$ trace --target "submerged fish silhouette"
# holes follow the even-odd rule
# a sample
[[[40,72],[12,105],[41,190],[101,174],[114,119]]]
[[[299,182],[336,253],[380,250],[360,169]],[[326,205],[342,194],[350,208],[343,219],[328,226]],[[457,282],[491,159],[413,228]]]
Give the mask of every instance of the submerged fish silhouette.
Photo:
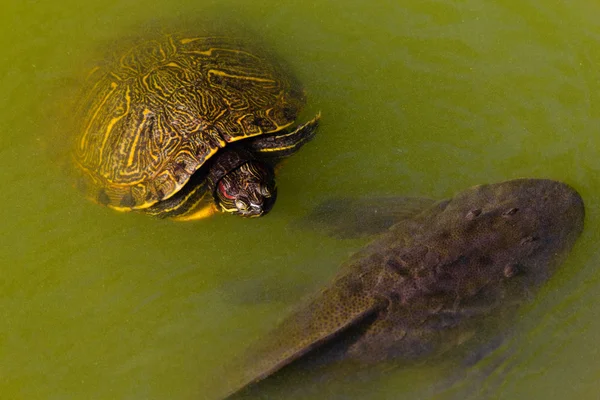
[[[414,359],[439,353],[457,346],[476,334],[491,315],[514,314],[516,307],[526,301],[535,290],[550,277],[566,256],[583,229],[584,205],[578,193],[567,185],[556,181],[536,179],[521,179],[494,184],[477,186],[464,191],[451,199],[437,203],[420,201],[422,211],[411,216],[399,212],[400,221],[349,259],[336,278],[306,304],[293,312],[275,329],[263,338],[236,365],[237,371],[229,371],[221,377],[229,379],[226,397],[265,378],[323,345],[337,341],[335,357],[371,362],[393,359]],[[321,218],[331,215],[337,221],[353,219],[338,219],[330,208]],[[362,214],[361,225],[367,225]],[[343,335],[352,329],[353,335]],[[366,226],[367,230],[373,231],[373,226]]]

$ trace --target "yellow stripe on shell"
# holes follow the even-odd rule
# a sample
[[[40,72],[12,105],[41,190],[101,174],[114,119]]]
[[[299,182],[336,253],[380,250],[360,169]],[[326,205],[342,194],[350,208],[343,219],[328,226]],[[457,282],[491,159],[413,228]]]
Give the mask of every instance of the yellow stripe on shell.
[[[115,124],[127,115],[130,111],[131,98],[130,93],[130,89],[131,88],[127,87],[125,96],[126,100],[126,108],[122,114],[117,117],[111,119],[105,132],[104,138],[99,150],[99,160],[104,160],[103,153],[111,131]]]
[[[131,207],[124,207],[110,202],[107,206],[115,210],[123,212],[133,210],[142,210],[150,207],[158,203],[158,201],[145,202]],[[152,181],[156,179],[156,175],[150,178],[142,178],[136,181],[132,181],[125,185],[118,185],[124,189],[132,187],[132,185],[141,183],[145,181]],[[187,181],[182,184],[176,183],[176,189],[169,195],[160,200],[166,200],[177,194],[181,188],[187,184]],[[206,159],[210,158],[221,148],[217,147],[218,148],[211,148],[211,151],[206,155]],[[227,142],[216,136],[217,143],[222,147],[226,146]],[[187,195],[183,201],[177,204],[184,204],[190,196],[197,191],[193,190]],[[167,212],[176,209],[177,207],[166,209]],[[88,170],[79,163],[82,170]],[[177,182],[174,178],[170,180]],[[159,115],[156,119],[160,119]],[[194,170],[190,175],[194,173]]]
[[[229,74],[225,72],[213,69],[209,69],[211,70],[208,70],[207,74],[212,74],[226,77],[239,79],[252,81],[259,82],[266,82],[273,83],[276,81],[272,79],[260,78],[251,76],[237,75]]]
[[[185,44],[186,44],[199,40],[206,40],[206,38],[196,37],[198,38],[184,38],[180,39],[180,43]]]
[[[309,125],[314,123],[315,121],[320,120],[321,116],[321,112],[319,111],[315,117],[308,121],[303,124],[299,125],[297,128],[290,132],[282,134],[277,136],[278,138],[292,136],[296,134],[297,134],[298,130],[299,130]]]
[[[276,148],[257,149],[254,151],[261,153],[275,152],[283,150],[292,149],[304,142],[306,140],[305,136],[298,141],[288,146],[284,146]],[[279,135],[276,137],[281,138],[296,135],[299,130],[311,124],[320,119],[322,113],[318,112],[318,114],[314,118],[307,122],[299,126],[291,132]]]
[[[102,108],[103,108],[109,97],[113,94],[117,87],[117,83],[113,82],[111,84],[111,90],[105,97],[96,109],[85,130],[80,141],[80,150],[83,151],[85,147],[87,142],[87,138],[92,125],[98,116],[98,114]]]
[[[87,79],[91,79],[89,78],[95,73],[101,69],[101,67],[99,66],[95,66],[89,71],[87,75]]]
[[[265,115],[269,118],[271,122],[275,124],[276,128],[276,129],[266,132],[264,133],[274,133],[289,127],[295,123],[297,121],[293,120],[292,119],[289,123],[282,125],[278,125],[274,122],[275,118],[274,118],[269,115],[273,112],[273,108],[268,108],[270,109],[265,110]]]
[[[256,57],[256,55],[244,50],[229,48],[213,47],[203,51],[198,50],[194,50],[182,51],[182,53],[195,54],[207,56],[212,56],[213,51],[221,51],[234,53],[239,54],[246,54],[252,57]],[[180,43],[184,45],[200,40],[203,41],[207,40],[207,38],[184,38],[179,40]]]
[[[184,198],[172,207],[168,208],[162,208],[160,212],[161,213],[165,212],[167,213],[176,210],[182,206],[180,205],[186,204],[189,200],[190,198],[196,194],[198,190],[203,189],[203,185],[197,185],[194,189],[189,192]],[[206,194],[202,195],[194,205],[194,206],[190,207],[190,210],[192,210],[201,202],[202,202],[206,195]],[[186,214],[181,214],[184,215]]]
[[[146,121],[148,117],[147,116],[152,112],[146,108],[143,112],[143,118],[139,125],[135,135],[134,136],[134,140],[131,146],[130,153],[128,158],[127,167],[129,167],[133,165],[134,160],[137,148],[141,134],[141,132],[144,127]]]
[[[143,210],[152,206],[158,203],[160,201],[156,200],[156,201],[142,203],[131,207],[125,207],[109,203],[107,206],[112,209],[119,211],[124,212],[132,210]],[[170,195],[160,200],[167,200],[178,193],[184,185],[188,183],[187,181],[180,185],[177,182],[176,189]],[[185,204],[190,197],[195,193],[197,189],[190,192],[182,201],[178,202],[178,205]],[[161,212],[165,211],[168,212],[179,208],[176,206],[172,208],[161,209]],[[215,149],[207,155],[207,159],[208,158],[215,154],[218,149]],[[132,187],[129,185],[121,185],[122,187],[127,188]],[[141,180],[135,183],[143,182],[145,180]],[[203,185],[198,185],[198,188],[202,186]],[[203,195],[200,200],[204,198]],[[151,181],[154,177],[150,179]]]

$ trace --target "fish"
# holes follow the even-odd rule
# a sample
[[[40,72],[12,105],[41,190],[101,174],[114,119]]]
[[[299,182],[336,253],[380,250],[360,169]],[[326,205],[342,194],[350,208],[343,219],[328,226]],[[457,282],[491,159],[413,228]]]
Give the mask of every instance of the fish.
[[[528,302],[564,261],[584,228],[584,202],[576,190],[564,183],[546,179],[517,179],[493,184],[479,185],[460,192],[453,198],[441,201],[398,199],[396,209],[389,197],[383,201],[331,201],[312,216],[322,227],[331,221],[338,226],[334,231],[337,236],[352,237],[362,229],[374,234],[376,225],[382,225],[382,232],[345,262],[331,282],[294,310],[238,359],[234,360],[232,369],[219,375],[227,381],[226,388],[218,398],[226,398],[255,385],[289,365],[316,353],[324,362],[350,360],[366,365],[399,360],[411,361],[439,355],[468,342],[496,321],[514,316],[519,307]],[[386,209],[398,219],[393,224],[381,215]],[[384,210],[369,214],[373,204],[385,205]],[[405,208],[412,210],[409,214],[396,211]],[[371,214],[374,225],[367,222]]]

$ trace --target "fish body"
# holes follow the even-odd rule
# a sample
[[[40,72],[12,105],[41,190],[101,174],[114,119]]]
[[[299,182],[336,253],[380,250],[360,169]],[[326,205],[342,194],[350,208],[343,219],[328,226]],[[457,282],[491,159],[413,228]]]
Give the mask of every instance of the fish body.
[[[236,363],[241,370],[228,392],[230,394],[265,378],[310,352],[334,343],[336,351],[324,354],[335,359],[353,359],[365,364],[395,359],[412,360],[441,353],[462,344],[480,332],[489,320],[508,318],[548,280],[567,255],[583,229],[584,205],[578,193],[566,184],[550,180],[536,179],[520,179],[494,184],[477,186],[463,191],[453,198],[429,205],[411,217],[405,217],[351,257],[330,284],[293,312],[249,351],[241,362]]]

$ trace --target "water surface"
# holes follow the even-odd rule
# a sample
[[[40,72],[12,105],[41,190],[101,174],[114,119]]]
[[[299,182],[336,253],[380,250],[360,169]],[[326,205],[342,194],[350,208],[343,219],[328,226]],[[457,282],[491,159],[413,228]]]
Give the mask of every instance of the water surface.
[[[348,255],[365,241],[339,241],[320,234],[289,229],[289,223],[331,196],[372,194],[447,197],[471,185],[522,177],[543,177],[564,180],[582,192],[587,208],[586,231],[568,262],[531,305],[523,309],[509,341],[471,372],[498,364],[490,376],[460,380],[450,391],[480,398],[482,391],[498,399],[531,399],[596,398],[600,388],[600,365],[598,361],[600,282],[598,240],[600,93],[599,5],[584,0],[560,1],[388,1],[370,2],[325,0],[317,2],[227,1],[14,1],[3,4],[1,21],[0,171],[2,175],[0,277],[0,391],[6,399],[183,399],[211,398],[204,388],[218,378],[215,367],[231,359],[280,319],[297,301],[326,282]],[[279,199],[272,213],[258,221],[222,216],[195,223],[177,223],[135,214],[121,214],[87,202],[75,189],[68,173],[69,114],[73,92],[102,51],[135,36],[180,26],[250,32],[289,62],[309,94],[308,116],[321,109],[324,120],[317,139],[285,163],[278,176]],[[453,393],[431,395],[432,382],[444,381],[452,369],[437,364],[393,369],[376,380],[304,382],[300,376],[293,385],[273,388],[272,397],[314,399],[336,396],[359,399],[404,399],[445,398]]]

